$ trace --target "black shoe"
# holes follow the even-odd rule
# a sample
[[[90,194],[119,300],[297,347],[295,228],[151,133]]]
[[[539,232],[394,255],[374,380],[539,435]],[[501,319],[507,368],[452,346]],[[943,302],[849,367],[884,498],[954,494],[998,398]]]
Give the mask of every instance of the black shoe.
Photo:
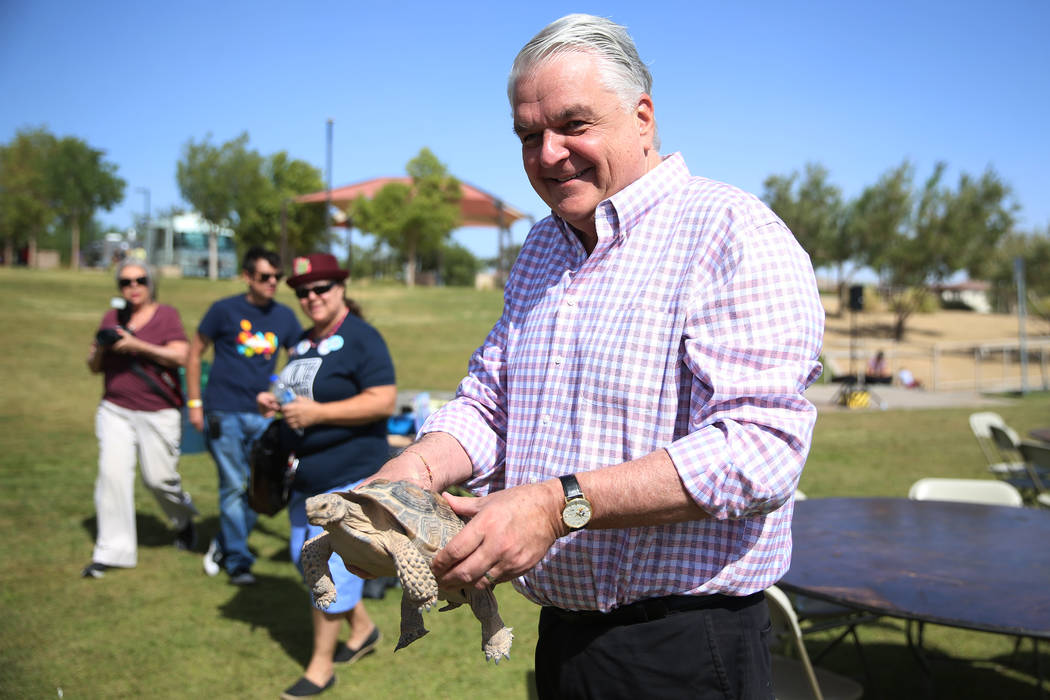
[[[243,586],[251,585],[256,583],[256,579],[249,569],[245,568],[246,569],[239,569],[231,573],[229,581],[232,585]]]
[[[334,673],[330,680],[322,687],[316,685],[304,677],[300,677],[295,683],[284,691],[281,695],[282,700],[294,700],[297,698],[310,697],[319,695],[333,686],[336,681],[336,677]]]
[[[98,579],[104,577],[106,571],[112,568],[111,566],[93,561],[81,571],[81,576],[85,578],[94,578]]]
[[[345,644],[340,644],[333,658],[334,663],[341,664],[349,664],[368,654],[373,652],[381,638],[381,634],[377,625],[362,645],[354,650]]]
[[[177,534],[174,543],[175,547],[180,550],[187,551],[191,551],[196,547],[197,541],[197,536],[196,527],[191,519]]]

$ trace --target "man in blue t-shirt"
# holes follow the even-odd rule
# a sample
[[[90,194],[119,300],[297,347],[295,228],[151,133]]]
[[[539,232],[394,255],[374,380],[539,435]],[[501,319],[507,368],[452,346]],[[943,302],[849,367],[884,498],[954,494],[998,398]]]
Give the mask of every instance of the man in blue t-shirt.
[[[267,389],[275,369],[280,348],[290,349],[302,333],[302,327],[291,308],[273,301],[281,276],[279,256],[258,246],[245,253],[242,264],[242,276],[247,285],[247,293],[221,299],[211,306],[201,321],[191,345],[186,370],[189,421],[204,433],[206,445],[217,465],[219,480],[220,529],[204,558],[204,570],[213,577],[223,565],[235,585],[246,585],[256,582],[250,570],[255,560],[246,543],[258,515],[250,508],[247,494],[251,446],[270,423],[258,411],[255,395]],[[200,395],[201,357],[214,343],[214,359],[202,399]]]

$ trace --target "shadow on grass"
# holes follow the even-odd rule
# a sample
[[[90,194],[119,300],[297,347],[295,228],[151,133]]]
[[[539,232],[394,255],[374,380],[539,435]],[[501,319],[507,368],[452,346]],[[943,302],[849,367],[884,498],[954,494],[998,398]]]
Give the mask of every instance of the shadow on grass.
[[[939,649],[924,648],[924,657],[928,666],[927,670],[906,646],[862,639],[863,654],[869,673],[865,674],[852,643],[845,643],[819,662],[819,666],[854,679],[864,686],[864,700],[876,698],[1034,698],[1042,697],[1037,682],[1038,661],[1029,641],[1025,641],[1019,653],[993,656],[986,659],[961,658]],[[807,636],[807,647],[811,658],[817,657],[824,645]],[[1045,694],[1048,684],[1044,676],[1043,685]]]
[[[138,545],[142,547],[166,547],[173,546],[176,533],[165,521],[153,514],[136,513],[136,526]],[[212,516],[205,518],[194,520],[197,530],[197,541],[192,551],[203,554],[207,549],[210,539],[219,529],[217,517]],[[97,516],[93,515],[83,519],[81,523],[93,543],[97,537]]]
[[[304,667],[308,663],[312,648],[312,626],[309,602],[309,595],[297,581],[287,578],[257,574],[257,584],[237,588],[235,595],[218,608],[224,618],[248,623],[253,631],[258,628],[264,629],[283,649],[288,656]]]

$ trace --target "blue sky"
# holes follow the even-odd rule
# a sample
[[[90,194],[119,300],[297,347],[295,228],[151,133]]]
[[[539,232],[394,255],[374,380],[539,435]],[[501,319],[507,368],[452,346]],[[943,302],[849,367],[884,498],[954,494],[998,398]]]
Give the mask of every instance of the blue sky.
[[[906,158],[915,163],[919,182],[943,159],[953,183],[961,171],[977,175],[990,165],[1014,188],[1021,229],[1050,226],[1050,3],[1042,0],[896,2],[693,2],[517,3],[360,3],[317,0],[202,2],[0,0],[0,141],[7,142],[20,127],[44,125],[57,135],[74,135],[105,151],[129,185],[124,203],[99,217],[121,229],[146,208],[141,188],[148,188],[153,211],[182,203],[175,179],[175,165],[188,139],[222,142],[248,131],[252,147],[267,155],[280,150],[325,168],[325,120],[333,119],[333,185],[404,173],[405,164],[426,145],[458,176],[538,218],[549,213],[522,172],[505,93],[506,74],[517,50],[546,23],[573,10],[603,15],[627,26],[654,75],[654,98],[664,153],[682,152],[693,173],[725,181],[759,194],[766,176],[800,169],[809,161],[821,162],[849,198]],[[496,253],[496,231],[472,227],[456,236],[481,256]],[[528,224],[520,223],[511,231],[516,242],[523,240]]]

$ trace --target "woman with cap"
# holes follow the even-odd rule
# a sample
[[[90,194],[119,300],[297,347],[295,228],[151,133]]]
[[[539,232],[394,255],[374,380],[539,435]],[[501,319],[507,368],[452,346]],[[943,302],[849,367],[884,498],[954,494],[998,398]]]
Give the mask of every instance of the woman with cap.
[[[289,441],[298,461],[288,507],[291,526],[290,549],[292,560],[301,571],[300,558],[303,542],[324,531],[306,521],[305,502],[308,497],[323,493],[349,490],[379,469],[389,456],[385,422],[395,411],[397,394],[393,364],[385,343],[378,331],[362,319],[358,305],[344,295],[347,270],[340,269],[334,255],[313,254],[292,260],[292,275],[287,281],[313,325],[289,351],[289,361],[281,373],[281,380],[295,391],[296,399],[281,405],[274,394],[266,391],[257,396],[261,411],[268,417],[281,412],[288,429],[281,439]],[[333,554],[330,566],[337,591],[336,601],[325,611],[313,607],[313,653],[302,677],[282,693],[282,698],[300,698],[321,694],[335,683],[333,663],[350,663],[373,651],[381,636],[361,601],[363,580],[347,571],[337,554]],[[342,620],[348,620],[352,632],[346,644],[337,643]]]
[[[156,302],[154,277],[147,262],[129,257],[116,267],[116,280],[120,296],[103,317],[87,359],[90,371],[104,375],[104,392],[96,414],[96,434],[99,444],[98,474],[94,494],[97,517],[97,536],[91,563],[82,572],[83,577],[100,578],[112,567],[134,567],[137,563],[137,539],[134,499],[135,465],[138,460],[144,481],[177,531],[175,546],[189,550],[195,546],[196,534],[193,519],[197,512],[189,495],[182,489],[177,467],[181,437],[181,406],[183,402],[177,370],[185,364],[189,345],[176,308]]]

